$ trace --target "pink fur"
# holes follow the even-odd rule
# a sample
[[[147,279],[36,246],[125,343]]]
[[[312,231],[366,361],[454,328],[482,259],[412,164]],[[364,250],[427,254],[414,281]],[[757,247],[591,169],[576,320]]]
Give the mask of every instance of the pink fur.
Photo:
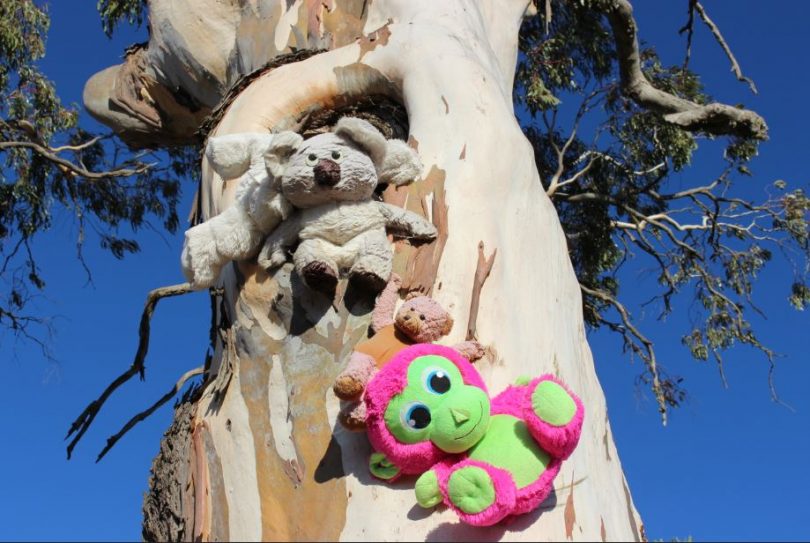
[[[401,279],[396,273],[392,273],[388,283],[377,299],[372,315],[371,328],[375,332],[394,323],[394,315],[396,304],[399,298],[398,291],[401,284]]]
[[[527,386],[510,386],[491,401],[491,414],[511,415],[525,422],[531,435],[550,456],[550,462],[537,480],[522,488],[517,488],[510,473],[485,462],[471,460],[464,454],[448,454],[429,441],[406,445],[398,441],[385,426],[384,413],[389,401],[406,387],[407,368],[413,360],[421,356],[432,354],[440,355],[452,361],[460,371],[464,383],[486,389],[481,377],[470,363],[453,349],[437,345],[417,344],[403,350],[368,383],[365,394],[367,410],[367,432],[372,445],[377,450],[384,453],[392,463],[401,469],[401,474],[419,474],[432,469],[436,472],[444,502],[458,514],[462,521],[472,525],[485,526],[495,524],[507,516],[521,514],[534,510],[546,499],[553,487],[553,481],[559,472],[563,460],[569,456],[578,442],[584,418],[584,408],[580,399],[570,391],[566,385],[552,375],[544,375],[533,380]],[[489,474],[495,486],[496,501],[486,510],[474,515],[466,514],[453,505],[449,498],[447,486],[451,474],[456,470],[471,465],[479,466]],[[544,381],[552,381],[563,387],[572,398],[576,406],[575,416],[567,424],[557,427],[542,421],[534,412],[531,397],[538,384]]]
[[[506,471],[486,463],[468,459],[447,459],[432,468],[436,471],[440,489],[445,503],[456,512],[462,521],[475,526],[488,526],[496,523],[514,512],[518,493],[517,489],[511,475]],[[449,498],[448,485],[450,477],[455,471],[468,466],[478,467],[486,471],[492,479],[495,491],[495,502],[483,511],[475,514],[468,514],[456,507]]]
[[[541,447],[553,456],[564,460],[568,458],[575,448],[580,436],[584,418],[584,407],[580,399],[561,381],[552,375],[547,374],[533,380],[526,388],[527,399],[522,406],[522,410],[519,416],[525,421],[532,436],[537,440]],[[531,394],[542,381],[551,381],[556,383],[566,390],[573,400],[576,406],[576,411],[572,421],[561,427],[554,426],[543,421],[536,415],[532,407]]]

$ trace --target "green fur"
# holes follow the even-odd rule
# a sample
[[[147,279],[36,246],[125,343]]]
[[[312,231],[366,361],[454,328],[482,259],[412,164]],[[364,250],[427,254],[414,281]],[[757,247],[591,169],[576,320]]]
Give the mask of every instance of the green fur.
[[[424,508],[429,508],[435,506],[442,502],[442,497],[436,473],[434,470],[429,470],[421,475],[417,480],[415,484],[415,488],[416,498],[419,505]]]
[[[371,456],[369,463],[369,468],[372,474],[377,477],[385,480],[390,479],[397,475],[400,470],[389,461],[384,454],[375,451]]]
[[[387,428],[401,443],[416,443],[430,440],[445,452],[456,453],[462,452],[473,446],[487,432],[489,417],[489,399],[484,391],[478,387],[465,385],[459,371],[451,361],[438,355],[427,355],[415,359],[408,368],[408,383],[404,390],[390,401],[384,415]],[[430,423],[423,428],[414,428],[406,424],[408,410],[419,404],[429,411]],[[443,371],[450,383],[449,390],[440,394],[431,392],[426,384],[433,370]]]
[[[576,405],[573,400],[563,387],[552,381],[544,381],[539,383],[532,395],[532,405],[536,414],[540,419],[549,424],[555,426],[563,426],[569,423],[573,418],[576,412]]]
[[[489,463],[510,472],[518,488],[526,486],[537,480],[541,474],[545,471],[550,459],[547,453],[541,449],[531,436],[524,422],[510,415],[493,415],[490,420],[489,430],[484,437],[468,454],[471,459]]]
[[[493,482],[485,470],[475,466],[468,466],[453,472],[448,481],[448,494],[451,501],[454,505],[467,514],[476,514],[482,512],[493,504],[495,500],[495,491]]]

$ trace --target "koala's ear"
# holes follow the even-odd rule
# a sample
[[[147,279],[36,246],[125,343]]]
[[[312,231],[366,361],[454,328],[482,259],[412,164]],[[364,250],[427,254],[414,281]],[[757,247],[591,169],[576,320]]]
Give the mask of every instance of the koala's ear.
[[[383,134],[367,121],[358,118],[348,117],[344,117],[339,120],[334,129],[334,133],[339,136],[349,139],[364,150],[370,157],[376,168],[378,173],[383,165],[386,155],[388,143]]]
[[[387,149],[382,165],[377,168],[379,181],[381,183],[390,183],[398,186],[408,184],[415,180],[420,176],[423,167],[417,153],[402,140],[393,139],[387,141]]]
[[[265,165],[269,173],[274,177],[280,177],[283,172],[283,166],[287,159],[300,147],[304,140],[302,136],[294,132],[288,131],[284,131],[273,135],[272,141],[265,151],[264,156]]]
[[[445,321],[442,331],[442,336],[444,336],[448,335],[451,331],[454,324],[454,321],[450,315],[448,314]]]
[[[206,145],[205,154],[214,171],[224,180],[237,178],[247,170],[255,156],[261,157],[265,149],[271,145],[274,135],[267,133],[238,133],[211,137]]]

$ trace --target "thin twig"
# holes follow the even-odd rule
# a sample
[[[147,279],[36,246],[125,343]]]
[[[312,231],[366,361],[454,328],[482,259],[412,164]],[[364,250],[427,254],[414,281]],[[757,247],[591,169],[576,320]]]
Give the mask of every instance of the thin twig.
[[[144,380],[144,363],[148,350],[149,343],[151,318],[158,301],[164,298],[186,294],[192,291],[191,285],[187,283],[159,287],[149,292],[141,318],[139,328],[139,344],[133,361],[130,367],[110,384],[97,399],[90,403],[72,424],[65,438],[68,439],[71,435],[76,434],[67,447],[67,458],[71,458],[72,451],[89,427],[105,402],[114,391],[137,374]]]
[[[203,374],[205,370],[202,366],[194,369],[187,371],[166,394],[145,410],[137,414],[129,420],[119,432],[108,438],[107,443],[96,459],[97,464],[115,444],[130,430],[138,423],[146,419],[156,410],[166,403],[178,393],[189,379],[195,376]]]
[[[721,33],[718,26],[709,18],[704,8],[700,2],[695,2],[694,5],[701,18],[710,30],[730,61],[732,66],[732,70],[739,81],[747,83],[754,94],[758,94],[757,88],[751,79],[743,75],[739,64]]]

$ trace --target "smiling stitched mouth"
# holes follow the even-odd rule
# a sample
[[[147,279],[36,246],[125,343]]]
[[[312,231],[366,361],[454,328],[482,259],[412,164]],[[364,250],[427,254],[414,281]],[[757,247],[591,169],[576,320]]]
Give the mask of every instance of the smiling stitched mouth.
[[[471,429],[470,431],[463,435],[456,438],[453,439],[455,440],[460,440],[466,437],[472,433],[477,427],[480,423],[483,418],[483,404],[480,404],[481,410],[481,416],[479,419]]]

